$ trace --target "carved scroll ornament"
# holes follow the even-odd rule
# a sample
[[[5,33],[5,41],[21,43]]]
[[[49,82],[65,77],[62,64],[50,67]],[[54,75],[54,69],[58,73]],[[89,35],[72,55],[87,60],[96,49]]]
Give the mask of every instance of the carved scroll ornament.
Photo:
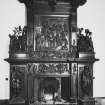
[[[38,64],[32,63],[33,64],[29,63],[28,66],[29,73],[34,74],[48,74],[55,73],[56,74],[69,73],[69,64],[65,63],[42,63]]]

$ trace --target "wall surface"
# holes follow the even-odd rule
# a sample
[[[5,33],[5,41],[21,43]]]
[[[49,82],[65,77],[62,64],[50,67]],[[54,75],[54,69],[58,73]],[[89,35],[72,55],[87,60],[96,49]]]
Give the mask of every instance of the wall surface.
[[[100,59],[100,61],[95,63],[94,66],[94,74],[95,78],[94,83],[94,96],[97,97],[104,97],[105,95],[105,86],[104,82],[105,78],[105,41],[105,37],[104,33],[105,27],[105,10],[105,0],[87,0],[88,2],[83,6],[78,9],[78,27],[80,27],[89,28],[93,33],[93,38],[96,55],[96,57]],[[9,39],[8,34],[11,33],[15,26],[21,25],[24,26],[25,24],[25,8],[23,4],[21,4],[16,0],[0,0],[0,38],[0,99],[8,99],[9,97],[9,81],[6,81],[5,78],[9,78],[9,64],[3,60],[3,59],[8,57],[8,51]]]
[[[92,34],[93,38],[94,46],[96,54],[96,58],[98,58],[101,60],[99,61],[94,64],[94,74],[95,78],[94,83],[94,96],[97,97],[105,97],[105,82],[104,84],[105,78],[105,46],[104,48],[105,44],[105,34],[104,36],[105,32],[105,0],[87,0],[87,3],[83,6],[78,9],[78,26],[80,27],[89,28],[91,32],[92,30],[93,36]]]

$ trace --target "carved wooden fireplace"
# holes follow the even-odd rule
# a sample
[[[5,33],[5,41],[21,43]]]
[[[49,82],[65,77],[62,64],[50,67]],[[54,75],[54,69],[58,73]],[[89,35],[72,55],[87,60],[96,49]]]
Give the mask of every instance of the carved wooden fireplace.
[[[9,52],[9,58],[4,59],[10,63],[10,99],[9,104],[13,104],[17,105],[21,104],[36,105],[58,105],[62,104],[63,105],[94,105],[93,90],[93,63],[98,60],[95,56],[93,44],[91,36],[92,33],[87,29],[77,28],[77,8],[82,5],[85,4],[86,0],[19,0],[20,2],[25,4],[27,13],[27,25],[23,28],[20,26],[14,28],[14,33],[9,35],[10,39]]]

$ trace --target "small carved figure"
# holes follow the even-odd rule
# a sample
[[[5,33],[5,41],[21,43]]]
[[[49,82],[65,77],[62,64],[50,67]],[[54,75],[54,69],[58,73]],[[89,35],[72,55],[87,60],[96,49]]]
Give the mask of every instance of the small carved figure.
[[[92,77],[90,69],[88,66],[84,66],[84,69],[81,75],[81,85],[82,91],[85,92],[83,93],[88,95],[90,91],[90,90],[92,87]]]
[[[11,87],[13,96],[17,97],[22,89],[23,87],[23,78],[22,78],[24,74],[20,71],[15,69],[17,68],[15,67],[13,67],[13,72],[11,74]]]

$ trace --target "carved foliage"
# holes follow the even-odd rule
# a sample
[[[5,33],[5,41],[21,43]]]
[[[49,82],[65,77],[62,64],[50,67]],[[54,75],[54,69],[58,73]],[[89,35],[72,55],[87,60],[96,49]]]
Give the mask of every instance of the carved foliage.
[[[81,52],[94,52],[93,44],[91,35],[92,33],[87,29],[85,29],[85,34],[81,34],[83,33],[83,28],[81,28],[79,29],[78,38],[77,44],[78,46],[78,51]]]
[[[26,36],[27,32],[27,27],[25,27],[22,29],[20,25],[19,27],[15,27],[14,31],[13,29],[13,34],[11,34],[13,35],[9,34],[10,39],[10,43],[9,48],[10,53],[22,52],[26,51],[27,45],[27,34]]]
[[[36,42],[36,50],[57,50],[55,51],[63,50],[67,50],[69,49],[68,46],[69,48],[68,44],[69,46],[68,37],[68,30],[67,25],[66,23],[62,23],[61,25],[61,23],[57,23],[57,20],[55,20],[55,22],[51,24],[50,22],[46,20],[47,21],[42,22],[42,26],[40,28],[40,31],[36,31],[39,30],[39,28],[37,27],[35,28],[36,34],[35,38]]]
[[[34,74],[45,74],[58,73],[56,74],[68,73],[69,71],[69,64],[65,63],[42,63],[38,64],[32,63],[33,64],[29,63],[28,66],[29,73]]]

